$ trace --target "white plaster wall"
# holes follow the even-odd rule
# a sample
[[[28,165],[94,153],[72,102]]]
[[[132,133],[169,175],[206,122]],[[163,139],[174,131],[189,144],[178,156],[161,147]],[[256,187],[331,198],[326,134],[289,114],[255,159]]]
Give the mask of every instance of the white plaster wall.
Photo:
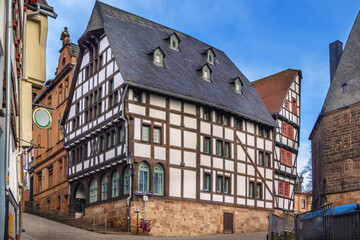
[[[170,145],[175,146],[181,147],[182,138],[181,137],[181,130],[173,128],[170,128]]]
[[[201,165],[211,167],[211,158],[210,156],[201,154],[200,157],[200,163]]]
[[[161,119],[162,120],[166,120],[166,112],[164,111],[159,110],[150,108],[149,112],[149,116],[153,118]]]
[[[234,139],[234,133],[232,129],[225,128],[225,139],[227,139],[233,141]]]
[[[151,148],[149,144],[134,143],[134,155],[138,157],[143,157],[150,158],[151,156]]]
[[[184,162],[186,167],[194,167],[195,169],[196,165],[196,154],[197,153],[193,152],[184,151]]]
[[[181,169],[173,168],[169,168],[169,180],[170,184],[169,189],[169,196],[177,197],[181,197]]]
[[[184,198],[188,198],[195,199],[196,197],[196,171],[184,170],[184,191],[183,196]]]
[[[207,193],[200,193],[200,199],[202,200],[206,200],[210,201],[211,199],[211,194]]]
[[[118,72],[118,73],[114,75],[114,88],[118,88],[120,85],[124,83],[124,81],[122,76],[120,72]]]
[[[213,125],[213,136],[221,138],[223,137],[223,127],[217,126],[218,125]]]
[[[134,139],[137,140],[141,140],[141,119],[137,118],[134,118]]]
[[[166,106],[166,99],[163,97],[151,94],[150,95],[150,104],[156,106],[165,108]]]
[[[225,170],[230,171],[234,171],[234,161],[230,160],[225,160]]]
[[[81,66],[80,68],[82,69],[86,65],[89,63],[89,51],[87,51],[83,56]]]
[[[218,158],[214,157],[213,158],[213,166],[214,168],[223,169],[223,159]]]
[[[170,103],[170,109],[178,111],[181,111],[181,103],[180,101],[172,100],[171,98]]]
[[[197,129],[197,122],[196,118],[192,118],[190,117],[184,116],[184,123],[185,127],[195,129]]]
[[[109,45],[109,43],[107,37],[105,36],[104,38],[100,40],[100,46],[99,51],[100,53],[104,51]]]
[[[185,131],[184,132],[184,146],[185,148],[196,149],[197,145],[197,134],[195,132]]]
[[[180,165],[181,161],[181,150],[171,149],[170,148],[169,154],[170,160],[169,158],[169,163],[172,164]]]
[[[200,129],[201,133],[208,134],[210,135],[211,133],[211,124],[209,123],[201,122],[200,125]]]
[[[146,112],[146,108],[142,106],[137,105],[129,103],[128,106],[130,114],[131,113],[133,113],[145,116]]]
[[[157,159],[162,160],[166,160],[166,148],[162,147],[155,146],[154,149],[154,158]]]
[[[172,113],[170,113],[170,124],[171,124],[175,125],[180,126],[181,122],[181,115]]]
[[[195,105],[187,103],[184,103],[184,112],[187,113],[195,115],[196,113],[196,109]]]
[[[247,130],[249,133],[253,133],[254,135],[255,131],[255,127],[253,123],[248,121],[247,122]]]

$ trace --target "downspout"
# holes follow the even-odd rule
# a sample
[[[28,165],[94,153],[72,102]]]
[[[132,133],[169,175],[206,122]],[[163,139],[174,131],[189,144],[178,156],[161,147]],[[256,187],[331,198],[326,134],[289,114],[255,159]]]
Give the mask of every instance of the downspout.
[[[22,198],[20,202],[18,198],[18,206],[16,213],[16,235],[19,236],[20,236],[20,211]],[[24,151],[22,150],[20,150],[20,152],[16,154],[16,167],[18,171],[21,165],[20,165],[18,157],[22,155]],[[22,187],[22,183],[18,181],[18,192]]]
[[[4,161],[5,167],[4,169],[5,173],[5,179],[6,197],[9,202],[9,174],[10,152],[10,148],[11,114],[11,70],[12,72],[11,65],[12,41],[13,34],[12,29],[12,0],[7,0],[7,9],[6,32],[6,57],[5,61],[6,71],[6,107],[5,130],[5,157]],[[4,239],[8,239],[8,232],[7,230],[9,225],[8,212],[8,206],[5,211],[5,222],[4,235],[5,235]],[[10,203],[6,204],[7,205]]]
[[[126,85],[121,98],[121,103],[123,104],[122,115],[121,113],[121,118],[125,123],[125,132],[126,140],[125,157],[128,157],[129,153],[129,128],[128,119],[126,115],[125,117],[125,97],[127,93],[128,89],[128,85]],[[129,167],[130,169],[129,189],[129,195],[126,201],[127,207],[127,232],[130,232],[130,200],[132,196],[132,165],[131,163]]]

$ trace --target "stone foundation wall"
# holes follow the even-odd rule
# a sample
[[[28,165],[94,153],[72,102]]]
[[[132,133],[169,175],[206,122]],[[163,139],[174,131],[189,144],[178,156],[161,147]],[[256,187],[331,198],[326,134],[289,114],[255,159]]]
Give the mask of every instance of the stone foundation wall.
[[[85,209],[85,215],[83,220],[90,223],[92,223],[94,219],[96,224],[104,224],[106,217],[107,219],[107,223],[109,227],[116,228],[120,229],[122,231],[126,231],[127,223],[127,214],[126,199],[122,199],[124,200],[120,200],[101,204],[92,206]]]
[[[329,194],[326,195],[327,203],[331,203],[334,202],[336,207],[337,206],[344,205],[359,202],[360,200],[360,190],[357,190],[353,191],[339,193]]]
[[[233,229],[234,233],[238,233],[258,231],[266,231],[268,228],[268,216],[270,211],[253,209],[242,208],[210,204],[205,204],[187,201],[169,200],[156,199],[150,197],[146,207],[147,209],[146,218],[151,221],[151,230],[150,235],[157,236],[192,236],[214,234],[223,232],[224,213],[234,213],[234,227]],[[136,234],[136,214],[133,212],[138,208],[140,209],[139,222],[144,216],[144,202],[140,199],[137,201],[132,202],[131,211],[131,231]],[[142,228],[138,231],[142,234]]]

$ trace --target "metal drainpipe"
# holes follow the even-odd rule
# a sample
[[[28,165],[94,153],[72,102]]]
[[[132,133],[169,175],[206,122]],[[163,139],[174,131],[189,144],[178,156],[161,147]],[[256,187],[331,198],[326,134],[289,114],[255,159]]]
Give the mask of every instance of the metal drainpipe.
[[[18,202],[19,206],[16,212],[16,220],[17,224],[16,225],[16,235],[20,236],[20,207],[21,209],[20,201]],[[22,155],[24,151],[22,149],[20,152],[16,154],[16,167],[18,171],[19,169],[19,165],[20,167],[18,157]],[[19,184],[19,181],[18,183],[18,189],[22,187],[22,184]]]
[[[122,112],[121,119],[125,121],[125,132],[126,140],[125,156],[128,157],[129,151],[129,129],[127,116],[125,116],[125,97],[127,93],[128,89],[128,85],[126,85],[122,95],[121,104],[123,104],[123,108]],[[129,166],[130,170],[129,189],[129,196],[126,201],[127,207],[127,232],[130,232],[130,200],[132,196],[132,164]]]

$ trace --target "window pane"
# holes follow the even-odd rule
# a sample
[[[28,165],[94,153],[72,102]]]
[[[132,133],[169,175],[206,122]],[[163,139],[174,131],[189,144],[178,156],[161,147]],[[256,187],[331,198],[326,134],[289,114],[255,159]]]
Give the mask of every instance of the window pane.
[[[222,142],[218,140],[217,141],[217,156],[222,156]]]
[[[230,158],[230,143],[227,143],[226,141],[225,146],[225,156],[226,158]]]
[[[150,134],[150,130],[149,126],[142,126],[142,140],[148,142],[151,140],[149,138]]]
[[[102,200],[106,200],[108,195],[108,179],[105,175],[102,179],[101,186],[101,198]]]
[[[223,192],[222,191],[222,177],[221,176],[217,176],[217,177],[216,192],[219,193]]]
[[[204,152],[206,153],[210,153],[210,138],[204,137]]]
[[[161,128],[159,128],[155,127],[153,132],[154,136],[153,135],[154,140],[153,138],[154,143],[161,144]]]
[[[257,186],[257,198],[260,199],[261,199],[261,193],[262,185],[258,183]]]
[[[129,167],[127,167],[124,172],[124,195],[125,195],[129,194],[130,178],[130,171]]]
[[[230,186],[229,187],[230,183],[230,178],[226,177],[225,180],[224,192],[225,194],[229,194],[229,190]]]
[[[254,196],[254,183],[252,182],[250,182],[249,189],[249,197],[253,198]]]
[[[114,197],[118,197],[119,195],[119,189],[120,177],[118,172],[117,171],[113,174],[112,183],[112,195],[113,199]]]
[[[164,171],[162,166],[158,164],[158,165],[155,166],[154,171],[154,194],[157,195],[164,195]]]
[[[210,191],[210,174],[205,174],[204,183],[204,191]]]
[[[144,162],[139,165],[139,179],[138,186],[139,184],[138,190],[140,191],[144,191],[144,192],[149,190],[149,169],[148,165]]]

